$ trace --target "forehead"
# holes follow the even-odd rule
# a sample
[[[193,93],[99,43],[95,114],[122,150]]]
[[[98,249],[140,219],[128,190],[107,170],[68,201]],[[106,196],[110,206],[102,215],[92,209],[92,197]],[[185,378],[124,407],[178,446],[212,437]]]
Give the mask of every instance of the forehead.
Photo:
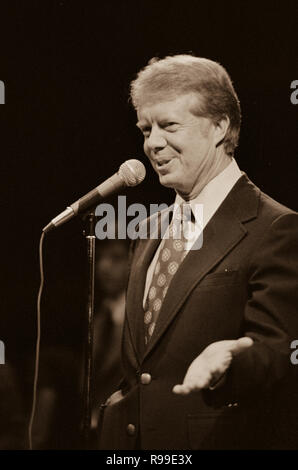
[[[116,239],[114,240],[110,239],[112,240],[103,240],[102,249],[103,250],[99,250],[96,252],[98,260],[99,259],[106,258],[112,256],[126,256],[128,253],[128,247],[126,243],[127,242],[120,241]]]
[[[198,106],[200,98],[199,98],[198,94],[192,93],[188,93],[179,96],[170,98],[166,96],[154,96],[144,97],[142,102],[137,111],[137,114],[139,122],[138,124],[145,120],[157,119],[161,119],[165,118],[169,116],[177,116],[183,118],[190,114],[194,108]]]

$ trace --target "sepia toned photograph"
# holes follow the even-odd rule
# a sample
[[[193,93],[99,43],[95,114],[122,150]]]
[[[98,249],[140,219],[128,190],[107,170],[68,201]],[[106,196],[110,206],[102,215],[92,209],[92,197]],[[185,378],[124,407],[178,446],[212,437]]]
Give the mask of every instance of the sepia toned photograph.
[[[221,2],[150,0],[43,0],[18,0],[1,2],[0,100],[3,197],[2,239],[3,267],[0,326],[0,451],[94,451],[103,465],[116,465],[197,464],[202,451],[298,450],[298,62],[297,1]]]

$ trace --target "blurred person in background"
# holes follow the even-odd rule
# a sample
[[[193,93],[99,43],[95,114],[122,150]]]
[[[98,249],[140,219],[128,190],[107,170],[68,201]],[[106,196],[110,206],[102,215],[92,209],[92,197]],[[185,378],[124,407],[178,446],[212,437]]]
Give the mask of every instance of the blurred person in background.
[[[127,278],[129,241],[120,239],[106,239],[104,240],[97,240],[96,251],[96,258],[95,275],[97,288],[95,302],[94,331],[93,357],[92,413],[91,426],[94,431],[97,426],[100,406],[119,384],[122,376],[121,359],[121,341],[125,310],[125,294]]]

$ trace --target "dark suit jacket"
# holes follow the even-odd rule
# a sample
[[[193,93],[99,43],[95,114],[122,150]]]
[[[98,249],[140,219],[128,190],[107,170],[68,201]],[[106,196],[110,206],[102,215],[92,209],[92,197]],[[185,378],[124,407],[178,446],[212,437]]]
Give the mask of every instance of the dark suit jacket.
[[[205,228],[202,248],[188,253],[171,283],[161,309],[157,325],[146,350],[144,346],[143,315],[142,302],[147,269],[161,240],[136,240],[133,245],[127,296],[127,313],[123,338],[123,355],[124,379],[122,385],[124,398],[116,404],[105,407],[101,427],[100,449],[197,449],[298,448],[298,391],[297,368],[290,361],[292,339],[298,339],[298,214],[281,205],[263,193],[243,174]],[[175,384],[181,383],[190,364],[211,342],[229,339],[236,339],[245,335],[255,340],[253,346],[234,358],[223,385],[212,391],[206,390],[187,396],[174,395],[172,389]],[[150,373],[151,383],[142,384],[142,373]]]

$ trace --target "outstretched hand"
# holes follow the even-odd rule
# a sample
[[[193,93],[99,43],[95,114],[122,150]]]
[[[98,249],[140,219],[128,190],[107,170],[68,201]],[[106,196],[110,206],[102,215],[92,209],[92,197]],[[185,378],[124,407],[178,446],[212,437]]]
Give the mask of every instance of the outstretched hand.
[[[173,392],[177,394],[184,395],[210,387],[220,379],[229,367],[232,361],[232,358],[249,347],[253,345],[253,340],[248,337],[243,337],[237,340],[226,340],[215,342],[206,347],[199,356],[196,357],[189,367],[182,384],[178,384],[173,387]]]

